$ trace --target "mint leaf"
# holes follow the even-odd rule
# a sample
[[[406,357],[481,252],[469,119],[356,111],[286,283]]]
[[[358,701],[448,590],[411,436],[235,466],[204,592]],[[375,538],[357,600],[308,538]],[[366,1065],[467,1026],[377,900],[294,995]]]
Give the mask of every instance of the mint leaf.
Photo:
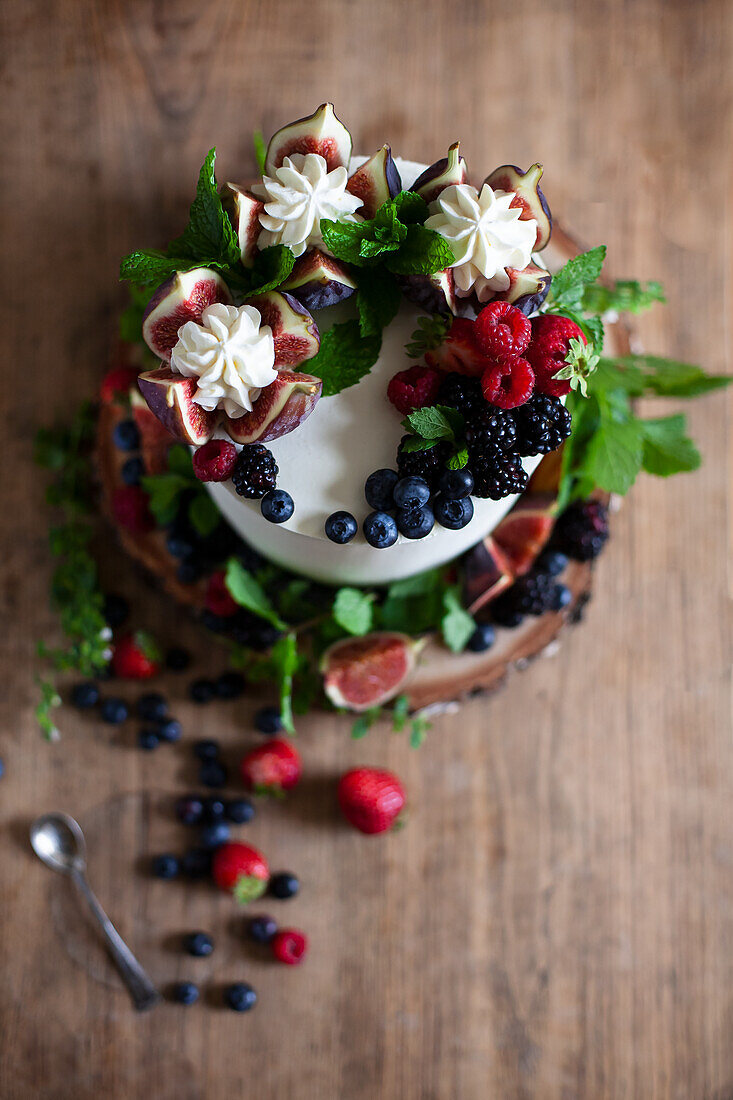
[[[424,742],[431,727],[430,721],[422,715],[418,714],[412,721],[409,743],[411,748],[419,748]]]
[[[448,468],[452,470],[462,469],[465,468],[468,463],[468,450],[466,446],[459,446],[450,457],[447,464]]]
[[[596,282],[601,272],[606,253],[606,246],[601,245],[577,256],[568,261],[552,278],[550,293],[550,307],[561,306],[580,308],[586,286]]]
[[[253,133],[252,137],[256,163],[259,175],[263,175],[264,173],[266,158],[266,146],[263,135],[261,130],[257,129]]]
[[[418,223],[428,213],[423,199],[413,193],[403,192],[382,204],[373,218],[354,223],[336,221],[325,219],[320,222],[320,231],[327,248],[338,260],[361,267],[372,267],[380,261],[394,274],[433,274],[446,268],[455,260],[449,244],[440,235]]]
[[[258,252],[255,258],[253,266],[249,273],[250,282],[246,294],[246,298],[267,293],[276,289],[286,280],[291,273],[295,262],[295,258],[292,250],[284,245],[272,245]]]
[[[385,599],[380,609],[380,623],[385,629],[394,630],[412,634],[417,634],[436,629],[439,625],[444,611],[442,598],[446,585],[440,570],[432,570],[394,583],[388,587]]]
[[[410,453],[427,450],[431,449],[437,445],[438,439],[424,439],[418,436],[412,436],[404,441],[401,445],[402,449],[405,453]]]
[[[444,612],[441,622],[441,630],[444,642],[452,652],[457,653],[463,650],[475,629],[475,624],[473,618],[462,606],[458,586],[451,586],[443,592],[443,608]]]
[[[169,472],[179,474],[188,478],[195,485],[197,480],[193,472],[192,456],[187,447],[181,444],[175,444],[169,449],[167,459]]]
[[[284,729],[292,735],[296,732],[293,719],[293,691],[294,677],[298,669],[299,660],[296,635],[292,632],[288,632],[277,641],[270,652],[270,661],[275,672],[275,676],[279,691],[280,714]]]
[[[180,496],[191,488],[191,482],[187,477],[171,472],[144,476],[140,481],[149,498],[149,507],[158,524],[162,526],[172,522],[175,518],[178,511]]]
[[[188,517],[192,525],[198,534],[205,538],[215,530],[220,521],[220,513],[209,493],[205,490],[198,493],[191,501],[188,508]]]
[[[422,224],[428,218],[428,205],[422,197],[416,192],[403,190],[393,197],[392,202],[397,215],[401,222],[406,225],[413,224]]]
[[[436,314],[428,317],[421,317],[418,321],[418,328],[413,331],[411,341],[404,346],[409,358],[420,358],[428,351],[436,349],[445,341],[453,319],[451,314]]]
[[[350,320],[336,325],[322,335],[319,353],[314,358],[308,361],[308,373],[323,379],[323,397],[336,395],[344,389],[356,384],[368,373],[378,358],[381,347],[381,335],[362,337],[358,320]]]
[[[694,444],[686,435],[685,426],[685,417],[680,414],[664,418],[651,419],[639,421],[643,438],[643,467],[648,473],[664,477],[681,472],[693,471],[701,465],[701,456]]]
[[[208,153],[200,170],[196,193],[189,212],[189,222],[182,235],[169,244],[168,252],[170,256],[193,258],[210,257],[227,264],[235,265],[240,259],[239,244],[231,222],[224,211],[218,191],[215,173],[216,148],[212,148]]]
[[[379,718],[381,712],[379,707],[371,708],[358,717],[354,722],[352,726],[351,735],[352,739],[361,739],[368,733],[370,729]]]
[[[431,275],[446,269],[454,262],[455,256],[447,241],[439,234],[421,225],[410,225],[405,239],[397,252],[388,256],[385,263],[388,269],[398,275],[418,274]]]
[[[465,422],[463,417],[457,410],[444,406],[429,406],[410,413],[402,423],[406,429],[427,440],[448,440],[455,441],[462,438],[465,432]]]
[[[599,314],[614,310],[620,313],[628,313],[637,314],[649,308],[655,303],[662,303],[666,301],[663,289],[660,283],[652,281],[646,283],[630,280],[615,281],[614,286],[592,285],[586,286],[582,300],[583,311]]]
[[[625,494],[634,482],[642,466],[643,446],[643,437],[639,424],[635,420],[621,421],[612,419],[601,404],[601,425],[589,442],[583,468],[584,472],[600,488],[610,492]]]
[[[259,582],[237,559],[230,559],[227,565],[225,580],[226,586],[234,600],[241,606],[269,622],[277,629],[282,630],[286,629],[286,624],[281,620]]]
[[[139,287],[148,287],[162,283],[178,270],[187,270],[197,266],[197,262],[192,260],[187,264],[179,258],[175,259],[170,258],[163,251],[151,250],[137,250],[124,257],[120,264],[119,277],[120,281],[128,281]]]
[[[394,701],[392,708],[392,727],[393,731],[398,733],[403,731],[406,725],[409,715],[409,698],[405,695],[400,695]]]
[[[357,302],[360,332],[363,337],[375,336],[381,333],[391,322],[397,314],[401,299],[400,289],[392,275],[386,272],[361,269],[358,280]]]
[[[332,614],[335,621],[348,633],[354,635],[364,635],[371,629],[373,621],[373,597],[356,588],[344,587],[337,591],[332,608]]]
[[[651,355],[635,355],[613,360],[618,366],[643,371],[646,391],[660,396],[679,397],[695,397],[729,385],[732,379],[727,376],[708,374],[698,366],[684,362]]]
[[[320,223],[320,230],[323,241],[326,247],[331,254],[341,261],[359,266],[365,265],[366,260],[361,251],[361,244],[369,238],[369,228],[367,222],[355,223],[339,222],[323,219]]]

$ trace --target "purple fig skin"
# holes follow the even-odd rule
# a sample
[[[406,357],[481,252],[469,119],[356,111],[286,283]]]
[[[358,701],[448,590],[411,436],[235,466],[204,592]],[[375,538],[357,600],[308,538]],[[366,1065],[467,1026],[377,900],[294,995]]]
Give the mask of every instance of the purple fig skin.
[[[384,202],[393,197],[402,189],[401,177],[392,156],[390,146],[386,144],[359,167],[348,180],[346,187],[349,192],[362,200],[362,208],[358,213],[366,218],[373,218],[377,210]]]
[[[257,309],[261,316],[261,324],[269,326],[273,332],[275,352],[275,368],[296,367],[317,354],[320,346],[320,334],[311,314],[299,301],[290,294],[272,291],[249,299],[247,303]]]
[[[338,167],[348,167],[352,149],[352,140],[349,132],[336,116],[331,103],[323,103],[312,115],[297,120],[283,127],[274,134],[269,143],[266,155],[264,174],[270,177],[283,164],[284,158],[297,154],[315,153],[323,156],[330,171]]]
[[[252,267],[257,251],[257,242],[261,229],[259,215],[264,208],[264,203],[257,199],[254,195],[232,183],[227,183],[219,190],[223,207],[228,216],[237,235],[239,244],[242,264],[246,267]]]
[[[550,239],[552,231],[552,218],[549,206],[538,183],[543,173],[543,166],[536,162],[524,174],[516,165],[504,165],[494,170],[484,181],[493,189],[516,193],[510,206],[519,206],[523,210],[519,220],[534,219],[537,223],[537,236],[533,251],[538,252],[545,248]]]
[[[205,308],[216,302],[231,303],[232,299],[226,284],[219,274],[211,269],[199,268],[186,272],[178,272],[156,289],[143,314],[142,335],[150,350],[158,357],[166,362],[170,360],[172,350],[178,340],[178,331],[188,321],[199,321]]]
[[[463,558],[461,565],[464,601],[470,614],[475,614],[505,589],[512,584],[513,578],[502,553],[492,538],[488,536],[471,549]]]
[[[309,311],[321,309],[350,297],[357,290],[356,285],[349,275],[345,267],[336,260],[316,249],[310,249],[297,260],[289,277],[280,289],[288,292],[294,297]]]
[[[531,263],[527,267],[520,271],[510,268],[506,269],[510,279],[510,286],[508,290],[495,296],[495,300],[502,300],[510,303],[528,316],[536,312],[545,300],[549,292],[552,278],[549,272],[535,264]]]
[[[416,192],[428,203],[434,201],[445,187],[465,183],[468,179],[466,162],[459,152],[460,143],[456,142],[449,148],[447,157],[442,158],[426,169],[418,178],[410,189]]]
[[[235,443],[266,442],[287,435],[298,427],[310,416],[322,393],[322,381],[315,376],[283,370],[278,373],[278,378],[262,391],[251,412],[237,418],[225,417],[222,425]]]
[[[164,366],[141,374],[138,378],[138,386],[150,410],[173,437],[182,442],[199,446],[207,442],[213,434],[220,420],[220,413],[206,411],[192,399],[197,387],[197,379],[183,377]]]
[[[399,281],[405,297],[430,313],[448,313],[459,314],[461,310],[461,300],[456,295],[452,269],[448,268],[443,271],[430,276],[420,274],[401,277]]]

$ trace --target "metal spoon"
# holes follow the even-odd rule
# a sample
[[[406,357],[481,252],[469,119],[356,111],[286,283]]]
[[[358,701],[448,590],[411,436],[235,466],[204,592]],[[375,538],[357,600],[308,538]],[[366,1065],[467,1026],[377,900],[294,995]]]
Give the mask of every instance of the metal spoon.
[[[110,921],[88,883],[86,876],[86,843],[81,827],[71,816],[57,812],[41,816],[34,821],[30,829],[30,840],[34,851],[42,862],[54,870],[69,875],[103,931],[110,954],[130,994],[135,1008],[139,1011],[144,1011],[154,1006],[160,999],[160,995],[147,974]]]

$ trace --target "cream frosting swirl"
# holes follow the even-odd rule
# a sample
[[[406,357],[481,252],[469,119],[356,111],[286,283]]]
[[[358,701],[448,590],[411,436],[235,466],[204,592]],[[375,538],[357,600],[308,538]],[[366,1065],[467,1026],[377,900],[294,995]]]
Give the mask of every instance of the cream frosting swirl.
[[[520,220],[521,208],[510,206],[515,193],[493,190],[487,183],[482,186],[480,193],[472,186],[466,183],[447,186],[430,205],[426,227],[436,231],[449,242],[456,258],[452,267],[457,293],[464,298],[474,292],[481,303],[496,293],[506,291],[511,284],[506,268],[523,269],[530,263],[538,226],[534,219]]]
[[[256,197],[264,201],[264,210],[258,215],[262,228],[258,237],[258,245],[261,249],[272,245],[283,244],[290,248],[297,258],[310,246],[322,246],[320,219],[356,222],[354,215],[363,201],[346,190],[348,175],[346,167],[339,167],[329,172],[326,160],[320,154],[308,153],[285,157],[282,166],[275,170],[275,177],[263,176],[263,183],[252,186],[252,191]]]
[[[171,368],[186,377],[198,378],[198,387],[192,399],[206,410],[222,409],[229,417],[238,417],[250,412],[261,391],[276,379],[274,340],[271,328],[261,324],[261,315],[257,309],[248,305],[237,307],[216,302],[203,310],[200,323],[188,320],[178,331],[178,341],[171,353]]]

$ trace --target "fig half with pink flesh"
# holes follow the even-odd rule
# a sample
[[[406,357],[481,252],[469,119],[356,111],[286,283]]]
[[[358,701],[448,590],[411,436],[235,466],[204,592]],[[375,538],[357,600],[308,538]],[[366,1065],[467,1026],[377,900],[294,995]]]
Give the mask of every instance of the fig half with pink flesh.
[[[246,267],[252,267],[257,249],[257,242],[261,227],[258,214],[264,209],[264,204],[249,192],[231,183],[227,183],[221,189],[220,194],[222,205],[228,216],[238,237],[242,264]]]
[[[261,391],[251,411],[238,418],[224,417],[223,426],[235,443],[266,442],[288,434],[297,428],[308,418],[320,398],[322,390],[322,381],[314,376],[285,370],[279,370],[277,379]]]
[[[524,173],[515,165],[505,165],[498,168],[483,181],[493,189],[508,192],[514,192],[515,196],[510,205],[521,208],[520,220],[534,219],[537,223],[537,236],[533,251],[541,251],[549,242],[552,230],[552,219],[549,206],[539,185],[539,181],[543,173],[543,166],[536,162]]]
[[[462,572],[464,601],[470,614],[474,615],[513,583],[513,574],[509,561],[492,537],[488,536],[469,551],[462,560]]]
[[[495,300],[507,301],[527,315],[531,315],[537,311],[548,295],[551,283],[551,277],[550,272],[532,263],[520,271],[507,267],[506,272],[510,280],[510,286],[508,290],[495,295]]]
[[[293,295],[273,291],[248,299],[247,304],[252,306],[260,312],[262,326],[269,326],[273,332],[275,355],[274,368],[294,367],[317,354],[320,344],[320,336],[316,325],[309,311]]]
[[[380,632],[337,642],[326,650],[321,662],[325,693],[334,705],[355,712],[362,712],[382,704],[396,695],[414,670],[422,643],[400,633]]]
[[[456,185],[466,183],[468,178],[466,162],[459,152],[460,143],[457,142],[450,146],[447,156],[437,161],[423,172],[413,184],[411,189],[419,194],[428,203],[434,201],[443,189],[451,185]]]
[[[206,268],[196,268],[187,272],[177,272],[157,288],[147,305],[143,315],[142,336],[153,353],[161,359],[169,362],[172,350],[178,340],[178,331],[188,321],[199,322],[204,309],[214,303],[230,304],[232,300],[227,285],[217,272]]]
[[[148,406],[166,430],[177,440],[198,446],[207,442],[213,434],[221,417],[218,412],[208,412],[193,400],[198,386],[198,379],[184,377],[164,366],[138,375],[138,386]]]
[[[308,311],[325,308],[351,296],[358,287],[341,263],[313,247],[297,260],[288,279],[282,285],[282,290],[290,292]]]
[[[390,146],[386,144],[359,167],[348,180],[346,187],[349,192],[362,200],[363,207],[357,213],[366,218],[373,218],[378,208],[385,202],[402,190],[401,178],[392,156]]]
[[[348,167],[352,149],[352,140],[349,132],[336,116],[331,103],[324,103],[313,114],[284,126],[273,135],[267,149],[264,174],[270,176],[282,165],[285,158],[297,154],[315,153],[321,155],[326,161],[329,171],[341,166]]]

